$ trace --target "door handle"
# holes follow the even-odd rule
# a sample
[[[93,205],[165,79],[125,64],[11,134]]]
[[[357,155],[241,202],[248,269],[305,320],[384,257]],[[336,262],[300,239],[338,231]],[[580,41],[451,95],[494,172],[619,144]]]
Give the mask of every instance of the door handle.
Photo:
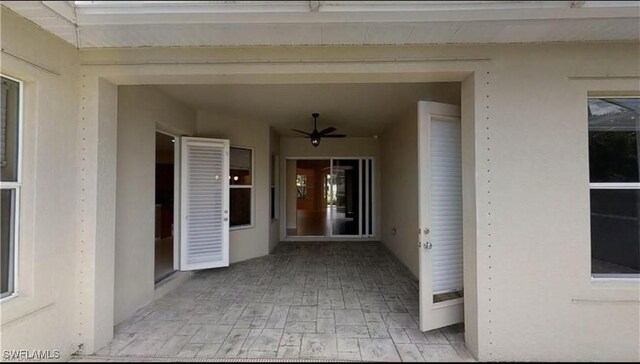
[[[228,222],[228,218],[226,216],[223,220],[226,222],[227,220]]]
[[[428,249],[428,250],[432,249],[433,245],[432,247],[432,243],[428,242],[425,242],[423,246],[425,248],[423,249]]]

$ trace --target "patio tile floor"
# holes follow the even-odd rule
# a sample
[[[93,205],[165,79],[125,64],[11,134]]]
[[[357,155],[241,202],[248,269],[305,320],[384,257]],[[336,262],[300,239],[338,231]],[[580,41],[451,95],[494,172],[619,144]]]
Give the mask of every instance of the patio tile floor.
[[[425,333],[418,330],[418,283],[404,266],[379,242],[282,242],[271,255],[234,264],[227,268],[200,271],[172,292],[142,308],[129,320],[117,326],[114,340],[93,356],[78,357],[73,360],[89,360],[99,358],[146,360],[153,358],[278,359],[315,359],[386,361],[472,361],[473,357],[464,348],[463,325],[456,325]]]

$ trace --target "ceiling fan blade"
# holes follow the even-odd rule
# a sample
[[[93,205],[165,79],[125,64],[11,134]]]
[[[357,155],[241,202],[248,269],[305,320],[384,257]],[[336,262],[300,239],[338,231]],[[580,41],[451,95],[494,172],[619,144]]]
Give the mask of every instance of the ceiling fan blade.
[[[343,138],[347,136],[343,134],[330,134],[328,135],[323,135],[322,138]]]
[[[337,130],[337,129],[333,127],[329,127],[319,132],[320,135],[322,135],[330,133]]]
[[[310,133],[295,129],[290,129],[293,131],[304,134],[307,136],[308,136],[312,135]]]

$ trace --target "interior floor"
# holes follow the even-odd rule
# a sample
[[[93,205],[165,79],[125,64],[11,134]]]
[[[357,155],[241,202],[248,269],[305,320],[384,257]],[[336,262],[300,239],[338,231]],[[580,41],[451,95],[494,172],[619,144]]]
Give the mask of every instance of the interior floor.
[[[318,210],[296,210],[296,229],[287,229],[287,234],[290,236],[324,236],[329,234],[331,221],[330,222],[329,213],[327,209],[322,209]]]
[[[175,272],[173,264],[173,252],[174,248],[173,243],[173,237],[168,237],[161,239],[155,239],[155,256],[154,275],[154,279],[156,283],[160,281]]]
[[[329,236],[331,231],[331,225],[332,223],[331,214],[333,214],[333,229],[337,231],[357,231],[357,221],[353,218],[347,218],[344,212],[339,212],[335,206],[330,206],[325,209],[315,211],[305,210],[296,210],[296,220],[297,224],[296,228],[291,228],[287,229],[287,236]]]
[[[269,255],[231,265],[227,268],[200,271],[173,291],[142,308],[129,320],[117,326],[114,340],[95,355],[101,357],[152,358],[169,357],[195,360],[231,358],[259,359],[264,358],[328,360],[401,361],[473,361],[472,357],[464,347],[464,328],[461,324],[427,332],[420,331],[418,323],[419,307],[418,282],[405,267],[385,246],[376,242],[282,242]]]

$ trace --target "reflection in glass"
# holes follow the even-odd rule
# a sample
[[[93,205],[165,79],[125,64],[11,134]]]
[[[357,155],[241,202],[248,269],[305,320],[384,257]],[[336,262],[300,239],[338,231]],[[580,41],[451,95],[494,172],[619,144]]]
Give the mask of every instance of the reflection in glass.
[[[638,138],[637,134],[640,129],[640,98],[590,98],[588,106],[589,118],[589,144],[590,178],[591,183],[614,182],[640,182],[639,175]]]
[[[368,234],[373,236],[373,160],[370,159],[365,161],[368,166],[367,171],[368,175],[367,196],[369,203],[368,215],[367,218],[369,222],[368,227]]]
[[[15,81],[2,77],[1,78],[0,119],[0,180],[4,182],[17,182],[18,170],[18,166],[19,134],[18,130],[19,124],[19,83]]]
[[[252,188],[230,188],[230,226],[251,225],[251,196]]]
[[[297,175],[296,178],[297,198],[300,199],[306,199],[307,197],[306,192],[307,180],[307,176],[305,175]]]
[[[640,213],[640,190],[628,189],[591,189],[591,240],[592,274],[614,274],[640,273],[640,226],[639,221]]]
[[[230,147],[230,185],[252,185],[252,172],[251,174],[252,162],[251,149],[247,149],[234,147]]]
[[[10,295],[13,290],[13,274],[14,228],[13,217],[15,209],[15,190],[6,189],[0,192],[0,255],[1,259],[0,264],[0,297],[4,297]]]
[[[354,160],[342,159],[342,160],[333,160],[332,173],[333,190],[335,191],[335,201],[332,207],[332,229],[333,235],[360,235],[360,227],[359,223],[360,219],[360,160]]]

